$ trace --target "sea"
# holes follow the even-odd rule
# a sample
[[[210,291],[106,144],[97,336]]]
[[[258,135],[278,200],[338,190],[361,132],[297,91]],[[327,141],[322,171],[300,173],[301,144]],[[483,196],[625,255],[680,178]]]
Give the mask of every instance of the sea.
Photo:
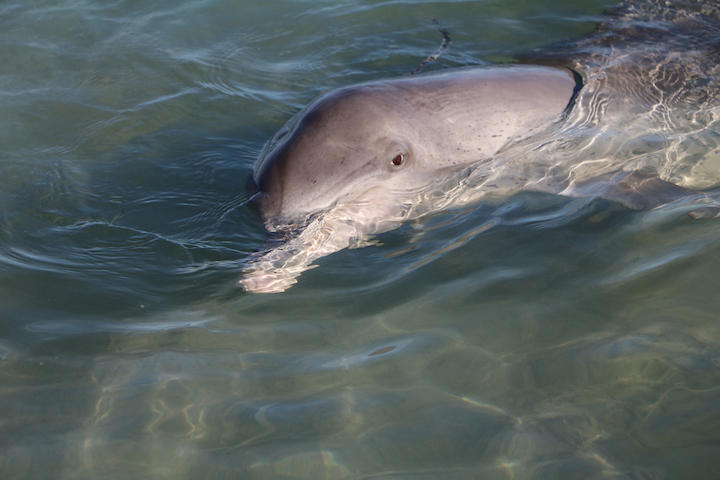
[[[143,1],[131,0],[3,0],[0,11],[0,479],[641,479],[714,478],[720,459],[720,218],[697,218],[675,204],[637,211],[601,198],[524,190],[501,199],[443,211],[376,236],[363,248],[346,249],[320,259],[283,293],[250,294],[237,284],[249,258],[268,247],[268,233],[253,198],[253,166],[266,141],[302,107],[331,89],[365,81],[407,75],[439,51],[424,71],[511,62],[529,52],[592,35],[615,6],[611,0],[236,0]],[[440,28],[447,30],[451,43],[444,51]],[[720,135],[715,119],[704,131]]]

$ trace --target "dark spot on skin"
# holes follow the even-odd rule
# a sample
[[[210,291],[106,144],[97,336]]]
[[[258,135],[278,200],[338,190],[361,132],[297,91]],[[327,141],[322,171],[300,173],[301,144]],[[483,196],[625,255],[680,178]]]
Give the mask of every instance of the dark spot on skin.
[[[396,347],[397,346],[387,346],[389,347],[384,347],[374,351],[368,354],[368,356],[374,356],[379,355],[393,351]]]

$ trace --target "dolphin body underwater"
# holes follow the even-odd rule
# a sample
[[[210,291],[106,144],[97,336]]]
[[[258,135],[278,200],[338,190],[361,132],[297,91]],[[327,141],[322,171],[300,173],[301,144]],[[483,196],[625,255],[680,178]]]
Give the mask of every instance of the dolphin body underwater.
[[[284,292],[318,259],[342,249],[367,245],[372,236],[428,214],[498,196],[504,198],[525,189],[571,196],[606,198],[633,209],[646,209],[680,201],[693,217],[715,217],[720,209],[706,190],[720,184],[720,2],[647,0],[619,4],[588,37],[531,53],[522,63],[447,70],[431,74],[370,82],[333,90],[298,113],[265,145],[255,166],[254,180],[260,192],[258,202],[267,230],[283,236],[285,241],[249,257],[239,284],[252,293]]]

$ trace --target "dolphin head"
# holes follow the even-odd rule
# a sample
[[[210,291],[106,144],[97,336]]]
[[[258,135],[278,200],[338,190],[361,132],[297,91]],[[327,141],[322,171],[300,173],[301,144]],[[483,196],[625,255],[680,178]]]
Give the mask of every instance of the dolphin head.
[[[264,217],[276,223],[285,224],[298,222],[315,212],[326,209],[340,200],[355,197],[380,186],[412,185],[412,178],[431,167],[424,160],[428,157],[420,151],[422,127],[413,121],[412,114],[401,102],[386,103],[383,99],[391,93],[386,89],[377,89],[367,85],[360,85],[337,90],[315,102],[287,123],[264,148],[254,173],[254,179],[261,192],[260,207]]]
[[[368,236],[390,230],[404,221],[463,202],[466,182],[460,180],[459,172],[466,172],[469,179],[481,161],[480,172],[493,171],[497,162],[503,161],[498,152],[522,138],[541,134],[563,116],[577,87],[570,72],[546,67],[508,67],[478,68],[423,76],[371,82],[339,89],[318,99],[294,117],[266,144],[258,159],[253,178],[261,193],[257,197],[267,230],[283,233],[283,242],[254,256],[246,266],[241,284],[251,292],[277,292],[285,290],[317,259],[348,247],[362,245]]]
[[[519,68],[476,69],[464,72],[372,82],[335,90],[312,103],[287,123],[265,146],[256,165],[254,179],[261,192],[260,208],[269,229],[284,225],[299,225],[313,213],[325,210],[340,202],[360,200],[373,205],[367,210],[385,216],[399,205],[414,201],[409,196],[436,183],[443,171],[489,158],[512,139],[556,120],[570,102],[575,84],[570,74],[556,69],[528,66]]]

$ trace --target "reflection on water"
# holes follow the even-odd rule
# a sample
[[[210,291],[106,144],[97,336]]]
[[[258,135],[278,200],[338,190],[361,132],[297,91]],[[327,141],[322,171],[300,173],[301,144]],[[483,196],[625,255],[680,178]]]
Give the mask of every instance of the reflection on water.
[[[24,439],[11,444],[2,468],[31,474],[32,456],[43,453],[38,469],[67,461],[80,477],[141,475],[159,476],[238,475],[249,478],[341,478],[345,477],[512,478],[665,477],[688,471],[708,472],[715,467],[710,447],[715,441],[720,335],[716,325],[714,283],[695,280],[713,278],[720,241],[713,222],[692,220],[681,211],[628,212],[609,203],[574,201],[534,194],[514,198],[513,218],[443,255],[434,255],[430,245],[443,246],[485,215],[484,207],[466,216],[465,225],[433,230],[417,251],[394,257],[395,266],[411,272],[391,283],[358,267],[365,280],[361,285],[337,285],[348,272],[332,268],[330,280],[312,271],[295,292],[278,297],[256,296],[214,302],[101,324],[29,322],[26,329],[35,335],[35,346],[6,347],[3,360],[5,433]],[[383,256],[402,235],[389,232],[386,245],[371,255]],[[575,210],[562,225],[550,212]],[[425,255],[434,258],[423,269],[410,268]],[[678,449],[691,449],[692,456],[667,454]],[[688,247],[686,255],[667,254]],[[353,261],[353,251],[338,254]]]
[[[716,219],[689,213],[716,208],[717,187],[652,210],[632,211],[612,201],[525,191],[431,214],[380,235],[375,245],[326,256],[291,289],[279,295],[246,295],[235,286],[244,258],[266,245],[266,232],[244,186],[261,145],[295,111],[326,88],[409,71],[438,44],[427,17],[439,17],[455,39],[441,66],[502,58],[589,32],[604,3],[434,2],[317,5],[314,1],[244,7],[219,1],[177,4],[7,3],[0,7],[6,68],[0,78],[2,158],[0,164],[0,475],[4,478],[452,478],[712,478],[717,465],[720,343],[717,288],[720,242]],[[709,97],[696,113],[664,132],[648,131],[623,152],[659,165],[680,153],[693,168],[670,171],[670,178],[712,178],[717,100]],[[521,179],[539,178],[585,137],[559,139],[538,150],[538,170],[506,170]],[[605,147],[619,145],[608,136],[608,145],[587,144],[586,154],[602,160]],[[559,156],[541,157],[552,148]]]

